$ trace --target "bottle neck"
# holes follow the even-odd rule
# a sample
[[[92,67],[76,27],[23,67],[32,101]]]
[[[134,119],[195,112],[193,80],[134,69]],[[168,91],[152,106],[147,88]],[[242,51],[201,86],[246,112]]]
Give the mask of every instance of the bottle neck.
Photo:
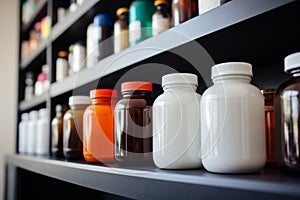
[[[287,73],[289,77],[300,77],[300,67],[298,68],[292,69],[286,72]]]
[[[116,104],[116,99],[114,98],[110,98],[103,97],[99,98],[96,98],[92,99],[92,104],[95,105],[103,105],[103,104],[107,105],[112,104],[112,105]]]
[[[158,11],[165,11],[163,12],[167,11],[167,4],[160,4],[156,7]]]
[[[180,83],[176,84],[167,84],[163,86],[163,90],[167,92],[168,91],[179,90],[186,91],[188,90],[195,91],[197,90],[197,86],[193,84],[182,83],[178,84]]]
[[[213,82],[214,84],[218,84],[226,82],[230,82],[245,83],[250,83],[251,79],[251,76],[247,75],[225,75],[223,76],[218,76],[213,79]]]
[[[151,96],[152,92],[150,91],[140,91],[136,90],[138,91],[123,91],[122,94],[123,98],[127,99],[132,98],[130,99],[139,98],[151,98]]]
[[[124,21],[128,22],[128,13],[122,13],[119,17],[119,19]]]

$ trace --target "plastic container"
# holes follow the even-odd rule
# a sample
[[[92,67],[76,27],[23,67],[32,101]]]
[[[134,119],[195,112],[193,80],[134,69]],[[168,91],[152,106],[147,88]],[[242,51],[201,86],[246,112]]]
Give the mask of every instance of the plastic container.
[[[119,8],[116,12],[117,19],[115,23],[114,24],[114,53],[118,53],[123,50],[129,47],[129,40],[128,21],[128,12],[129,12],[128,8],[124,7],[121,8]]]
[[[230,1],[231,0],[198,0],[198,11],[199,15],[200,15],[211,10],[224,4]]]
[[[67,107],[59,104],[55,107],[56,114],[51,123],[51,155],[56,158],[62,158],[63,156],[63,116],[67,109]]]
[[[84,42],[80,41],[78,41],[73,45],[72,54],[72,71],[73,73],[77,73],[86,67],[86,50]]]
[[[194,17],[198,16],[197,1],[198,0],[173,0],[172,3],[172,25],[175,26],[176,26]]]
[[[49,69],[48,64],[47,66],[46,64],[42,66],[42,72],[38,75],[37,80],[35,84],[35,91],[34,89],[35,95],[37,95],[38,96],[43,94],[46,90],[48,90],[50,84],[49,83],[48,75],[49,73]]]
[[[59,51],[58,53],[58,57],[56,61],[56,81],[61,81],[67,77],[68,75],[68,52],[64,51]]]
[[[212,78],[214,85],[208,88],[202,96],[201,103],[201,145],[202,163],[206,170],[217,173],[251,173],[258,172],[264,167],[266,159],[266,149],[264,115],[264,98],[259,89],[249,83],[253,77],[251,64],[240,62],[230,62],[216,65],[212,67]]]
[[[200,95],[196,91],[198,84],[197,76],[193,74],[183,73],[176,73],[172,74],[169,74],[162,77],[162,85],[164,93],[157,97],[153,105],[153,154],[154,162],[157,167],[167,169],[184,169],[199,168],[202,166],[200,156],[200,148],[201,143],[200,138]]]
[[[152,108],[153,100],[151,96],[152,92],[152,83],[148,82],[140,82],[137,81],[133,82],[126,82],[121,85],[121,89],[123,98],[119,100],[115,108],[114,114],[115,120],[115,158],[119,163],[119,164],[135,166],[142,165],[154,165],[153,161],[152,150]]]
[[[49,129],[50,125],[49,118],[49,111],[46,109],[44,108],[39,110],[39,118],[37,122],[36,131],[36,155],[44,156],[48,156],[50,153],[49,154],[50,148],[50,138]]]
[[[153,14],[152,19],[152,34],[153,36],[157,35],[162,32],[170,28],[171,26],[171,20],[170,15],[168,11],[168,0],[155,0],[154,5],[156,8],[156,12]]]
[[[86,108],[83,119],[83,152],[85,160],[89,162],[100,162],[105,163],[114,161],[114,110],[117,99],[117,91],[109,89],[98,89],[90,91],[90,97],[92,101],[92,105]]]
[[[19,129],[18,146],[18,151],[20,154],[24,154],[26,153],[26,149],[27,135],[28,134],[27,130],[29,119],[29,114],[27,113],[23,113],[21,116],[21,122],[19,124]]]
[[[27,132],[26,151],[27,154],[34,155],[36,151],[36,141],[37,129],[38,111],[31,111],[29,114],[29,120],[27,128]]]
[[[129,36],[130,46],[133,46],[138,43],[152,36],[152,16],[155,11],[155,7],[153,5],[153,1],[149,0],[136,0],[131,3],[129,10]]]
[[[69,103],[70,109],[64,114],[63,121],[63,153],[65,158],[69,160],[83,160],[83,145],[82,141],[83,137],[83,117],[84,111],[91,103],[91,99],[87,96],[71,96],[69,99]]]
[[[284,60],[285,65],[284,70],[289,77],[289,79],[283,83],[277,88],[275,96],[275,123],[276,125],[275,130],[277,130],[276,135],[280,135],[282,139],[282,156],[285,167],[292,171],[300,172],[300,157],[299,130],[300,120],[299,115],[300,109],[299,105],[300,79],[299,73],[300,69],[300,52],[298,52],[287,56]]]
[[[113,47],[113,42],[112,38],[110,38],[113,34],[113,21],[112,16],[106,13],[100,13],[95,16],[93,20],[93,24],[90,24],[87,30],[87,67],[89,68],[95,66],[98,61],[112,54],[114,46]]]
[[[34,93],[34,76],[33,72],[27,72],[25,76],[25,85],[26,83],[25,90],[24,98],[25,100],[29,100],[33,97]]]

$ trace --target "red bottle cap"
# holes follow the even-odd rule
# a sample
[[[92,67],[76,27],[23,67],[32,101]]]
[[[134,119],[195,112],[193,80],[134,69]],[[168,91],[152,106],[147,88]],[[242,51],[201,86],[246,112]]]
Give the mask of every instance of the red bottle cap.
[[[151,91],[152,93],[152,83],[150,82],[135,81],[133,82],[126,82],[121,85],[121,90],[122,92],[127,91],[133,91],[137,90],[142,91]]]
[[[96,90],[91,90],[90,93],[90,98],[99,98],[103,97],[108,98],[117,98],[117,90],[107,89],[94,89]]]

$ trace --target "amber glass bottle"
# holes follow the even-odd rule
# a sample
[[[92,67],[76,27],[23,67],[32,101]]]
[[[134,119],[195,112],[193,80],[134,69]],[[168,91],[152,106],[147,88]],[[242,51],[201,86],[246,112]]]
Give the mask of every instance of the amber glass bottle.
[[[83,124],[83,151],[85,160],[89,162],[98,162],[107,163],[114,161],[114,120],[113,115],[116,102],[117,94],[117,90],[105,89],[97,89],[90,92],[90,97],[92,100],[92,105],[86,108],[84,113]]]
[[[152,92],[152,83],[146,82],[124,82],[121,89],[123,97],[116,105],[114,114],[115,116],[115,159],[121,164],[133,166],[144,165],[154,165],[153,161],[152,152],[152,108],[153,100],[151,96]]]
[[[56,158],[62,158],[63,156],[63,116],[67,109],[67,107],[62,105],[58,104],[55,109],[56,111],[56,115],[53,119],[51,123],[51,144],[52,146],[51,151],[51,155]]]
[[[172,3],[172,25],[175,26],[188,20],[198,15],[197,0],[173,0]]]
[[[63,149],[64,157],[69,160],[73,160],[78,159],[82,160],[83,158],[83,145],[82,141],[83,127],[83,114],[86,107],[90,105],[91,101],[89,97],[85,96],[73,96],[69,98],[69,105],[71,109],[70,109],[64,114],[63,129],[64,129],[63,134],[64,138],[63,143]]]

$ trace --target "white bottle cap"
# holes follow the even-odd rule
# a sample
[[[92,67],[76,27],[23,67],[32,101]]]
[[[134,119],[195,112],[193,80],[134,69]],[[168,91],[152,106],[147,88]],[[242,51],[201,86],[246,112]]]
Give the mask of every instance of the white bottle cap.
[[[29,114],[27,113],[23,113],[21,116],[21,120],[28,120],[29,118]]]
[[[164,87],[165,85],[174,84],[183,84],[181,83],[192,84],[198,86],[198,80],[196,75],[188,73],[171,73],[173,74],[168,74],[163,76],[162,79],[162,86]]]
[[[285,67],[285,72],[290,71],[288,70],[294,69],[300,67],[300,52],[295,53],[291,54],[286,57],[285,57],[284,61]]]
[[[218,64],[213,66],[211,72],[212,70],[211,78],[213,79],[219,76],[228,75],[248,75],[252,77],[253,76],[252,69],[252,65],[248,63],[242,62],[226,62],[228,63],[224,63]]]
[[[70,106],[75,105],[88,105],[92,103],[91,100],[88,96],[71,96],[69,99],[69,104]]]
[[[42,119],[44,117],[48,117],[48,109],[44,108],[43,108],[39,110],[39,115]]]
[[[38,111],[31,111],[29,114],[30,119],[33,120],[37,119],[38,117]]]

